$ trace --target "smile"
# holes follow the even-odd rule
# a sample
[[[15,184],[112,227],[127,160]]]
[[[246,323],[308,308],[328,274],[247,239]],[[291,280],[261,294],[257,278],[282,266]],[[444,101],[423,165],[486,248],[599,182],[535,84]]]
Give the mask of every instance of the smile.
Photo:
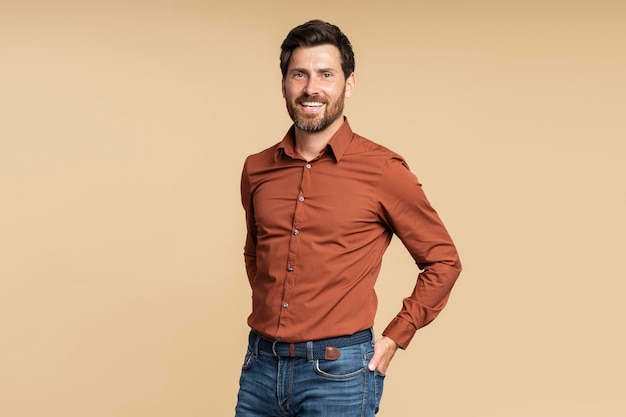
[[[324,104],[325,103],[317,102],[302,102],[301,105],[305,107],[322,107]]]

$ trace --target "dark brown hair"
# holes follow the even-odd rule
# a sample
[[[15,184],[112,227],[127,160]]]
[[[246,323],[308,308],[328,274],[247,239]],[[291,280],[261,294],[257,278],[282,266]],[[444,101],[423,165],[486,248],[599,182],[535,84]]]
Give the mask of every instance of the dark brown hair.
[[[353,50],[350,42],[345,34],[336,26],[320,20],[311,20],[291,30],[281,45],[280,66],[283,77],[286,75],[288,66],[293,52],[296,48],[306,46],[315,46],[327,44],[334,45],[339,49],[342,68],[345,78],[347,78],[354,72],[355,62]]]

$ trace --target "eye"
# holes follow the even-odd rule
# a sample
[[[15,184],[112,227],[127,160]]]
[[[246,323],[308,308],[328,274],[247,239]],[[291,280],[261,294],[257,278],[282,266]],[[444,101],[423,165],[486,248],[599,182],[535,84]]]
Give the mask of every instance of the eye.
[[[301,72],[296,71],[296,72],[293,73],[293,78],[304,78],[304,74]]]
[[[325,72],[324,74],[323,72],[323,77],[326,78],[331,78],[333,74],[329,72]]]

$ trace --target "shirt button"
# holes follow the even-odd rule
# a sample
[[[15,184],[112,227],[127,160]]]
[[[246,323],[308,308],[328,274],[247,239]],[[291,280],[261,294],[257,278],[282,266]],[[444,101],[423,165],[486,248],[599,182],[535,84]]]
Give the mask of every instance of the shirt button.
[[[287,270],[290,272],[292,272],[294,269],[294,267],[292,266],[288,266]]]
[[[304,201],[305,198],[302,196],[301,196],[297,199],[301,202]]]
[[[293,233],[294,235],[298,235],[299,234],[299,230],[294,230]]]
[[[289,306],[289,304],[288,303],[284,303],[283,306],[284,308],[288,308]]]
[[[308,163],[304,166],[308,169],[312,168],[311,167],[311,164]]]

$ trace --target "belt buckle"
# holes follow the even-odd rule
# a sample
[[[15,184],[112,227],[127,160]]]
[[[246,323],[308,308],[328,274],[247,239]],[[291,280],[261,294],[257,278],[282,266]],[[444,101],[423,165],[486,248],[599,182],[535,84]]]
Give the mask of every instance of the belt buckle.
[[[278,357],[279,356],[276,351],[275,348],[277,342],[278,344],[278,340],[274,340],[272,344],[272,354],[273,352],[274,356]]]

